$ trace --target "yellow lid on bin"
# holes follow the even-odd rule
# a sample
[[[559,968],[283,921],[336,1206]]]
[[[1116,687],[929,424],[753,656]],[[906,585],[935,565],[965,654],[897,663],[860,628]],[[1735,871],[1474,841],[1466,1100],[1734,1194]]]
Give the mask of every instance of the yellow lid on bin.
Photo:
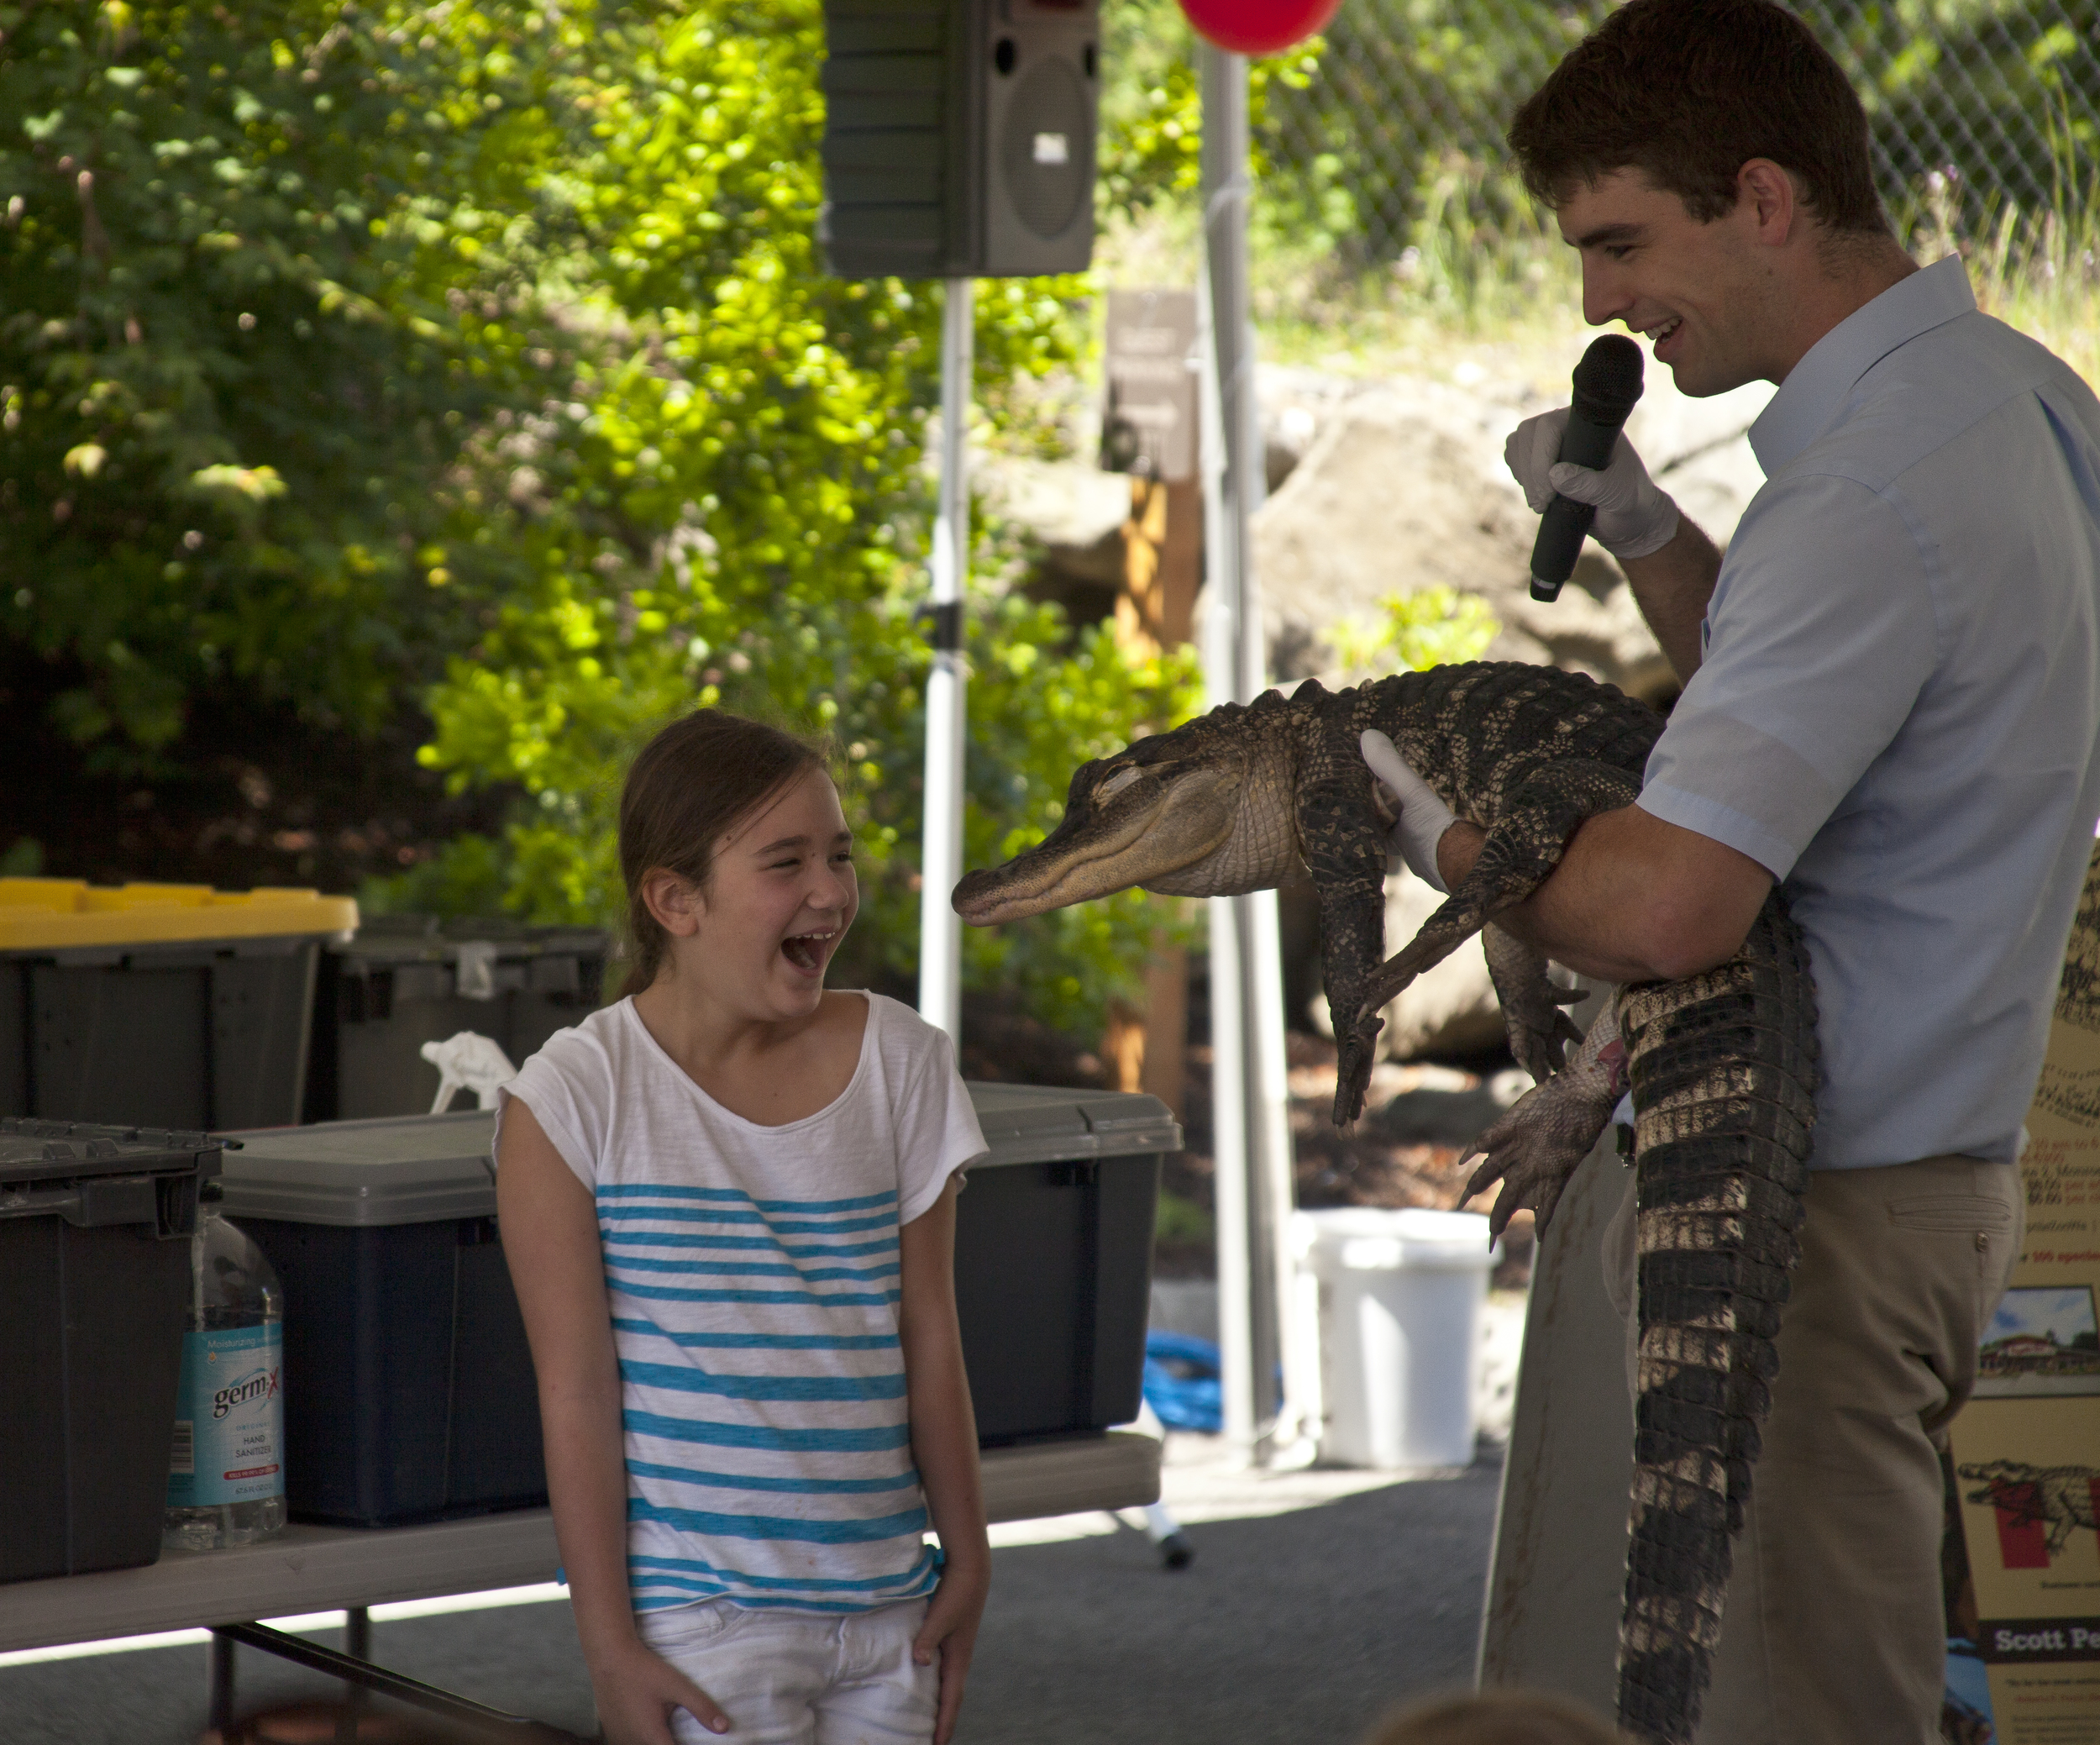
[[[359,919],[356,900],[305,889],[260,888],[246,892],[223,892],[208,886],[142,883],[100,888],[80,880],[34,878],[0,878],[0,951],[154,943],[270,936],[344,933],[356,929]]]

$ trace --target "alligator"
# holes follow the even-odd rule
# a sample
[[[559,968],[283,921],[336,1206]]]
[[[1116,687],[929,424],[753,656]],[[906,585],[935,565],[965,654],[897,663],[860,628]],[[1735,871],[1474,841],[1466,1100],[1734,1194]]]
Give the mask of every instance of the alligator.
[[[2100,1489],[2100,1471],[2091,1467],[2070,1465],[2040,1469],[2026,1464],[2002,1459],[1987,1464],[1965,1464],[1957,1469],[1961,1479],[1982,1482],[1982,1488],[1966,1493],[1968,1502],[1992,1506],[2012,1524],[2047,1527],[2046,1552],[2051,1562],[2063,1551],[2075,1532],[2096,1529],[2096,1491]]]
[[[1814,986],[1803,942],[1776,886],[1734,958],[1709,971],[1676,980],[1628,985],[1579,1038],[1541,954],[1494,921],[1543,882],[1584,818],[1633,801],[1662,719],[1614,688],[1568,672],[1515,663],[1474,663],[1404,673],[1331,693],[1315,681],[1217,709],[1077,770],[1060,823],[1040,844],[1000,867],[969,873],[954,889],[953,907],[970,923],[992,925],[1136,886],[1166,895],[1227,896],[1272,887],[1301,863],[1317,891],[1325,977],[1339,1053],[1334,1121],[1345,1127],[1362,1113],[1383,1007],[1415,977],[1479,932],[1516,1058],[1538,1083],[1476,1142],[1469,1196],[1501,1181],[1490,1230],[1528,1206],[1541,1227],[1630,1085],[1640,1263],[1635,1464],[1619,1663],[1620,1724],[1637,1740],[1685,1745],[1697,1727],[1777,1360],[1773,1345],[1797,1249],[1818,1074]],[[1486,832],[1475,867],[1404,948],[1384,957],[1384,890],[1394,812],[1359,753],[1364,730],[1378,729],[1456,813]]]

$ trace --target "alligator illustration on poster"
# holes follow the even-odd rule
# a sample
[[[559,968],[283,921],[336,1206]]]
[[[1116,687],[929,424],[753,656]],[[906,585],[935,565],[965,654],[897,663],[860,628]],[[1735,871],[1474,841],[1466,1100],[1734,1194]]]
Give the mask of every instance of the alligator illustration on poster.
[[[1970,1503],[1994,1506],[2010,1526],[2046,1527],[2046,1551],[2052,1560],[2062,1552],[2074,1532],[2100,1530],[2096,1519],[2096,1485],[2100,1484],[2100,1469],[2074,1465],[2040,1468],[2020,1462],[2002,1459],[1983,1464],[1965,1464],[1957,1469],[1962,1479],[1980,1484],[1981,1488],[1966,1494]]]

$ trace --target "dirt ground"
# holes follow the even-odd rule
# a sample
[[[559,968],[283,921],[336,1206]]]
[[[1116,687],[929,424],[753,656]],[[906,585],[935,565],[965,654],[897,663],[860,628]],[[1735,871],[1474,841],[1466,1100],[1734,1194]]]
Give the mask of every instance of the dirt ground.
[[[1375,1069],[1364,1117],[1345,1133],[1331,1119],[1336,1073],[1335,1044],[1329,1039],[1295,1030],[1286,1036],[1297,1204],[1306,1210],[1350,1206],[1446,1210],[1459,1208],[1471,1165],[1466,1163],[1467,1140],[1491,1121],[1507,1097],[1512,1064],[1505,1054],[1459,1061],[1383,1062]],[[1162,1189],[1210,1213],[1215,1173],[1210,1107],[1211,1050],[1198,1044],[1189,1049],[1184,1151],[1167,1161]],[[1504,1259],[1493,1278],[1495,1289],[1523,1289],[1529,1282],[1533,1241],[1530,1214],[1520,1213],[1504,1238]],[[1156,1269],[1162,1277],[1206,1276],[1215,1269],[1214,1254],[1208,1241],[1162,1242],[1156,1253]],[[1485,1211],[1489,1202],[1482,1200],[1467,1209]]]

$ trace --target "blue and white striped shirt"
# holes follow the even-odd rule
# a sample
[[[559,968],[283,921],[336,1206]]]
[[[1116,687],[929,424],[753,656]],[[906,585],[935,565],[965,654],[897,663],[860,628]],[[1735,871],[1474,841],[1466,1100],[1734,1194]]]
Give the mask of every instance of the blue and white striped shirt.
[[[631,1592],[638,1614],[711,1600],[821,1612],[868,1610],[930,1593],[937,1574],[912,1453],[899,1320],[901,1228],[933,1205],[950,1175],[986,1149],[947,1037],[897,1002],[870,994],[860,1057],[848,1088],[823,1111],[781,1127],[760,1127],[722,1107],[663,1052],[625,1000],[553,1038],[505,1089],[527,1103],[563,1158],[595,1195],[622,1389]]]

